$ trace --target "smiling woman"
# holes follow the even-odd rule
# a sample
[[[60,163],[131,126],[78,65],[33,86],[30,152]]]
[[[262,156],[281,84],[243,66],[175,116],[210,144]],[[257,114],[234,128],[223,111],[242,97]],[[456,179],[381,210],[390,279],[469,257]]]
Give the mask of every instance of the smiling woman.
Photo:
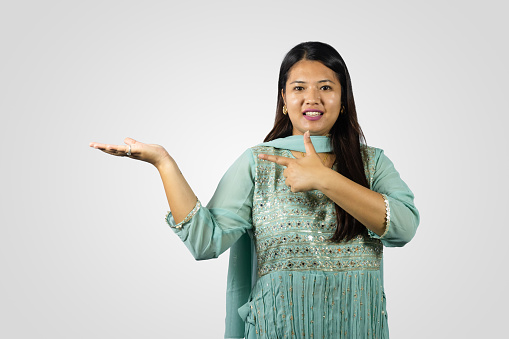
[[[262,144],[247,149],[222,178],[213,197],[205,208],[197,199],[173,159],[163,147],[125,139],[127,146],[93,143],[89,145],[112,155],[126,156],[153,164],[160,172],[170,209],[166,219],[197,260],[214,258],[230,248],[230,262],[228,275],[227,312],[225,338],[389,338],[382,268],[383,246],[404,246],[414,235],[420,219],[411,192],[382,150],[365,145],[363,134],[358,122],[349,74],[344,61],[334,48],[321,42],[308,42],[297,45],[284,58],[280,70],[275,124]]]
[[[318,61],[306,60],[301,60],[294,65],[291,69],[287,83],[281,94],[286,107],[287,107],[287,113],[293,126],[292,135],[302,135],[309,130],[311,135],[327,135],[339,116],[341,105],[341,86],[338,79],[333,71]]]

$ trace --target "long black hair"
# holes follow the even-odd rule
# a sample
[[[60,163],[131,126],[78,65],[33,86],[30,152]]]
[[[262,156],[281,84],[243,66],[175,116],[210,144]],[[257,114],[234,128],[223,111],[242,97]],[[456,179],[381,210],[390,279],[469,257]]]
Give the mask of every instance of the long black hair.
[[[329,132],[337,171],[347,178],[365,187],[370,188],[365,174],[361,151],[361,143],[365,143],[365,138],[358,121],[349,72],[343,59],[335,49],[327,44],[319,42],[304,42],[291,49],[286,55],[282,62],[279,75],[277,104],[275,122],[273,128],[265,138],[265,142],[292,135],[293,127],[289,117],[282,112],[284,103],[282,93],[285,93],[286,83],[291,69],[298,61],[307,60],[318,61],[335,72],[341,86],[341,104],[344,109]],[[348,241],[359,235],[367,235],[367,229],[358,221],[336,204],[337,228],[331,240],[335,242]]]

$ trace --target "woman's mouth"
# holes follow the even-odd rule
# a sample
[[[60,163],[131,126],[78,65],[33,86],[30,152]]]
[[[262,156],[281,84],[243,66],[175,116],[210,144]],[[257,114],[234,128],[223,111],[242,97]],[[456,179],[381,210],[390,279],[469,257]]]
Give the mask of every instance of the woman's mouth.
[[[324,112],[318,111],[307,111],[303,113],[304,118],[305,118],[312,121],[318,120],[322,117],[323,113]]]

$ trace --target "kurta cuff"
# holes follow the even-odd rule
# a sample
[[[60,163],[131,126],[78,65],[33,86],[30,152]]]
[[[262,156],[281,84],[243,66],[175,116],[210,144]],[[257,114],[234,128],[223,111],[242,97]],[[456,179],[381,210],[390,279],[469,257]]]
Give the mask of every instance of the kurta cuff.
[[[379,239],[383,239],[385,237],[389,230],[390,226],[390,206],[389,201],[386,195],[385,194],[381,194],[384,200],[385,204],[386,215],[385,216],[385,229],[384,233],[380,236],[371,230],[368,229],[368,233],[371,238]]]
[[[182,229],[183,225],[191,220],[196,213],[197,213],[201,206],[201,204],[199,200],[197,200],[196,204],[189,214],[183,219],[180,223],[176,224],[173,218],[171,211],[168,212],[165,218],[166,223],[172,228],[179,230]]]

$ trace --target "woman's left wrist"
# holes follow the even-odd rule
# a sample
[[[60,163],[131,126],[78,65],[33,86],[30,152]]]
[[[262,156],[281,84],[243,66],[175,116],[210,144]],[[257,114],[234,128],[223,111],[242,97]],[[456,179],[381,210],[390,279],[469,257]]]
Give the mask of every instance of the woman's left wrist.
[[[331,175],[332,175],[336,172],[331,169],[325,166],[323,166],[317,174],[316,172],[316,180],[315,185],[316,189],[322,192],[322,193],[326,193],[323,191],[326,191],[328,186],[328,181]]]

